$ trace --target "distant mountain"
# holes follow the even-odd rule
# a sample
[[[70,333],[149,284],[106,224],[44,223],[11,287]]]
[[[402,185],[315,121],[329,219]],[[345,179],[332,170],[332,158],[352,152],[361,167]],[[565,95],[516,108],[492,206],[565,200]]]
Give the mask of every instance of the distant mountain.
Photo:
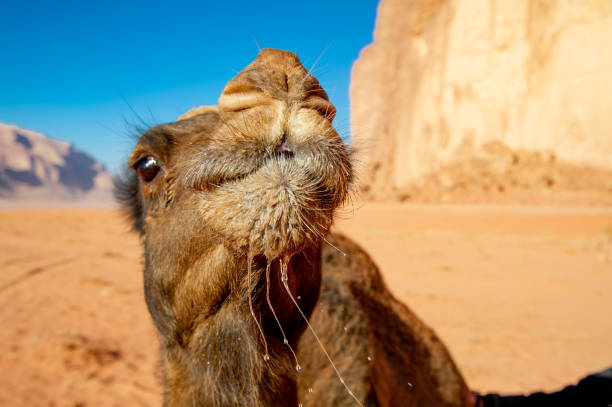
[[[112,176],[105,170],[104,166],[87,153],[79,150],[67,142],[53,139],[34,131],[22,129],[16,126],[0,123],[0,200],[29,200],[42,202],[47,201],[86,200],[92,202],[110,202],[112,198]]]

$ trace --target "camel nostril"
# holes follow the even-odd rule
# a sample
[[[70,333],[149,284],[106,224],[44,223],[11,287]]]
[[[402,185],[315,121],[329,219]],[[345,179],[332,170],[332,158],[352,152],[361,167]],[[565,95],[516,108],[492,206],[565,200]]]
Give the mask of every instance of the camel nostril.
[[[280,154],[280,155],[284,155],[290,157],[294,156],[294,147],[286,142],[283,142],[281,145],[276,148],[276,152]]]

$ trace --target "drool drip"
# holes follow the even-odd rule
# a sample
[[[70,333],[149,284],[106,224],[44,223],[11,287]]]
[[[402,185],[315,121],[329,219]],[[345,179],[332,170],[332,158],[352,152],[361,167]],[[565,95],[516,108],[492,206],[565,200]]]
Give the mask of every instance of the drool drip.
[[[344,380],[315,331],[302,311],[290,290],[288,283],[287,267],[290,259],[289,257],[284,257],[280,260],[281,264],[281,279],[286,291],[307,325],[335,372],[337,376],[349,395],[354,399],[359,406],[364,407],[360,401],[346,384]],[[309,388],[309,393],[311,393],[313,389]]]
[[[297,356],[289,343],[284,331],[274,309],[271,302],[269,294],[270,294],[270,273],[271,261],[268,259],[266,267],[266,299],[269,307],[277,323],[282,335],[283,339],[283,343],[288,346],[289,349],[292,354],[296,364],[295,367],[298,372],[302,371]]]
[[[268,361],[270,358],[268,350],[268,346],[264,332],[256,316],[253,308],[252,299],[252,287],[251,280],[252,264],[253,258],[251,249],[249,248],[247,259],[247,267],[248,299],[250,312],[256,324],[261,335],[262,340],[264,345],[265,352],[263,357],[265,361]]]

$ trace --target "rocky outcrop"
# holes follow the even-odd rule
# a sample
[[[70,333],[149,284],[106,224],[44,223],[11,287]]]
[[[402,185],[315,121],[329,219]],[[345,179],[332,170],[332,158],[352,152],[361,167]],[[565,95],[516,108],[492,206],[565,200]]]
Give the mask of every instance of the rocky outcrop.
[[[101,163],[95,161],[92,156],[75,148],[68,142],[51,139],[39,133],[0,123],[0,198],[5,200],[18,199],[39,199],[41,203],[45,200],[91,200],[110,201],[112,193],[112,178]]]
[[[612,202],[612,116],[609,111],[612,103],[612,2],[591,0],[579,1],[533,0],[527,1],[481,0],[454,1],[434,0],[415,1],[383,0],[379,5],[373,44],[365,48],[353,68],[351,84],[352,136],[364,166],[361,171],[364,197],[375,199],[428,196],[430,200],[452,199],[456,184],[448,180],[449,168],[462,167],[464,173],[470,172],[469,163],[480,157],[479,165],[468,178],[473,178],[493,167],[482,164],[482,159],[494,159],[484,150],[491,143],[520,156],[536,151],[554,158],[555,165],[544,159],[537,171],[544,178],[555,178],[561,164],[566,178],[573,167],[591,187],[602,193],[603,202]],[[438,192],[422,191],[429,185],[425,180],[438,180]],[[553,182],[543,188],[563,188],[567,183]],[[509,191],[507,186],[492,185],[486,188]],[[541,183],[526,182],[522,188],[532,185],[542,188]],[[503,172],[494,176],[503,178]]]

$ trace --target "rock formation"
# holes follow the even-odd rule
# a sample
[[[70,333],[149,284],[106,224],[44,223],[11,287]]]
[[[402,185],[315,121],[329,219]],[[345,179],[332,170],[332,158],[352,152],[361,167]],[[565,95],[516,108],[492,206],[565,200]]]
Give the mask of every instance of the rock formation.
[[[436,201],[478,201],[471,192],[484,192],[487,201],[491,190],[497,197],[527,190],[532,199],[548,202],[549,198],[533,198],[543,190],[571,194],[573,203],[612,204],[612,47],[612,1],[581,1],[531,0],[527,1],[481,0],[455,1],[433,0],[421,1],[383,0],[379,5],[373,44],[365,48],[353,68],[351,84],[352,134],[356,149],[361,152],[363,192],[366,198],[400,198]],[[587,182],[577,186],[589,192],[575,197],[576,177]],[[516,179],[520,174],[537,175],[537,179]],[[500,163],[492,150],[505,152]],[[526,157],[531,157],[526,169],[523,165]],[[435,191],[426,189],[433,183],[437,185]]]
[[[0,123],[0,198],[6,200],[37,200],[41,202],[49,200],[74,200],[107,201],[111,200],[112,178],[104,169],[102,164],[96,161],[90,155],[75,148],[68,142],[51,139],[37,132],[22,129],[16,126]]]

